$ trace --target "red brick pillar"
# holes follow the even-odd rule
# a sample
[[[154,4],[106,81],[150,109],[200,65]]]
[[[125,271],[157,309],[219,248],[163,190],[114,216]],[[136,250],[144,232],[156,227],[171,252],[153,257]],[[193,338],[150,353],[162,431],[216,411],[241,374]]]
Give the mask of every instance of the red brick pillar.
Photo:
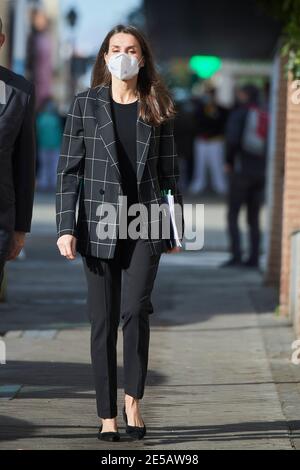
[[[283,199],[283,221],[282,232],[281,255],[280,295],[280,312],[285,315],[289,313],[290,275],[291,253],[291,235],[295,230],[300,229],[300,99],[298,104],[294,103],[295,95],[295,90],[292,89],[292,80],[288,84],[287,107],[286,138],[285,153],[284,178]],[[298,91],[297,98],[300,98],[300,94]]]
[[[273,81],[272,110],[271,122],[272,128],[270,138],[270,150],[269,154],[267,195],[268,217],[268,225],[266,263],[264,278],[265,283],[277,286],[279,290],[280,283],[281,263],[282,230],[283,208],[284,167],[285,163],[286,131],[287,99],[288,85],[284,70],[285,61],[278,55],[275,61],[272,75]]]

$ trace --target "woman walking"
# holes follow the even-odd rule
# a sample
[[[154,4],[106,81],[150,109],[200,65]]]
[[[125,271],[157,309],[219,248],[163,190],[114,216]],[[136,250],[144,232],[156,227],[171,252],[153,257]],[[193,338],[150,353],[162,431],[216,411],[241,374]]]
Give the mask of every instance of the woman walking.
[[[122,236],[120,231],[126,204],[122,202],[126,196],[128,209],[141,202],[146,209],[161,205],[161,190],[170,189],[176,202],[182,209],[182,197],[178,189],[179,168],[173,133],[175,110],[171,97],[155,69],[151,50],[145,38],[135,27],[119,25],[107,34],[100,48],[93,71],[91,88],[75,97],[67,117],[57,175],[56,216],[58,237],[57,244],[61,254],[71,261],[76,257],[76,251],[81,254],[88,287],[88,313],[91,324],[91,355],[95,384],[98,415],[102,420],[98,435],[99,439],[115,441],[120,439],[117,423],[117,360],[116,347],[120,314],[123,321],[124,399],[123,414],[127,434],[133,439],[142,439],[147,431],[139,409],[139,400],[143,397],[148,363],[149,336],[149,314],[153,313],[151,295],[161,254],[165,252],[178,251],[178,248],[168,249],[160,232],[153,235],[151,228],[162,217],[145,218],[145,212],[140,211],[138,236],[132,234],[132,226],[135,222],[131,213],[126,220],[127,237]],[[182,210],[177,218],[179,232],[182,236],[184,224]],[[79,198],[78,217],[76,221],[76,203]]]

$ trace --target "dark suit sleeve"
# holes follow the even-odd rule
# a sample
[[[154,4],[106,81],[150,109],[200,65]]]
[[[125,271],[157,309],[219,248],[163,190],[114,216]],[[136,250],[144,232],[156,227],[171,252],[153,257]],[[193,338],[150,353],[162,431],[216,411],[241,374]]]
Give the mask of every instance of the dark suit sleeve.
[[[177,147],[174,135],[174,117],[161,124],[160,144],[160,148],[158,164],[158,168],[160,187],[162,189],[171,190],[171,194],[174,195],[174,202],[178,205],[175,209],[175,215],[178,232],[181,240],[184,232],[183,202],[183,198],[178,186],[178,182],[180,175],[179,157],[177,151]]]
[[[236,158],[240,148],[243,130],[244,130],[245,121],[247,113],[247,108],[241,108],[231,112],[228,118],[225,129],[226,151],[226,163],[234,168]]]
[[[81,181],[83,175],[84,167],[85,148],[83,136],[83,120],[79,103],[79,99],[76,95],[72,103],[67,117],[63,136],[60,156],[57,168],[56,208],[57,237],[67,234],[77,236],[76,223],[76,207]]]
[[[15,146],[13,156],[13,174],[15,194],[15,231],[30,232],[31,228],[35,183],[36,155],[35,124],[35,96],[33,85],[27,97],[27,99],[23,122]]]

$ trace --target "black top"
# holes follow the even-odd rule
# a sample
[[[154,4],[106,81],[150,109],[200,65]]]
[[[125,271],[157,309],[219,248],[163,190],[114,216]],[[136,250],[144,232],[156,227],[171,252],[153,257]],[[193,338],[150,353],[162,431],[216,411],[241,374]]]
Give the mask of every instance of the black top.
[[[138,203],[137,182],[137,172],[136,133],[137,111],[137,99],[135,102],[127,104],[116,103],[111,96],[111,106],[115,129],[119,165],[122,179],[122,184],[123,194],[127,196],[127,204],[129,209],[130,204]]]
[[[195,116],[197,128],[197,135],[203,138],[211,138],[225,135],[224,134],[227,116],[227,110],[223,107],[215,104],[209,105],[211,104],[206,105],[200,102],[197,106]]]

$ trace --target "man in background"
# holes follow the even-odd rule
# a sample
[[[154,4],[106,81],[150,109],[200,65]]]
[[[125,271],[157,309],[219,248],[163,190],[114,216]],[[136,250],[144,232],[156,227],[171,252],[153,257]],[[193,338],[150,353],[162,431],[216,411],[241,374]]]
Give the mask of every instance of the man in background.
[[[34,127],[34,86],[20,76],[0,66],[0,288],[2,283],[4,266],[6,261],[15,259],[19,254],[25,243],[26,232],[30,232],[32,215],[35,183],[35,161],[36,157]],[[3,32],[3,25],[0,17],[0,50],[5,42],[5,36]]]
[[[228,230],[231,248],[231,258],[221,267],[242,266],[259,268],[260,240],[259,213],[264,199],[268,124],[268,111],[260,105],[259,92],[256,86],[249,84],[238,90],[237,99],[237,104],[229,116],[226,128],[226,160],[225,169],[229,179],[228,210],[227,214]],[[247,219],[249,230],[249,252],[245,261],[242,257],[241,240],[238,220],[240,209],[245,204],[247,211]]]

